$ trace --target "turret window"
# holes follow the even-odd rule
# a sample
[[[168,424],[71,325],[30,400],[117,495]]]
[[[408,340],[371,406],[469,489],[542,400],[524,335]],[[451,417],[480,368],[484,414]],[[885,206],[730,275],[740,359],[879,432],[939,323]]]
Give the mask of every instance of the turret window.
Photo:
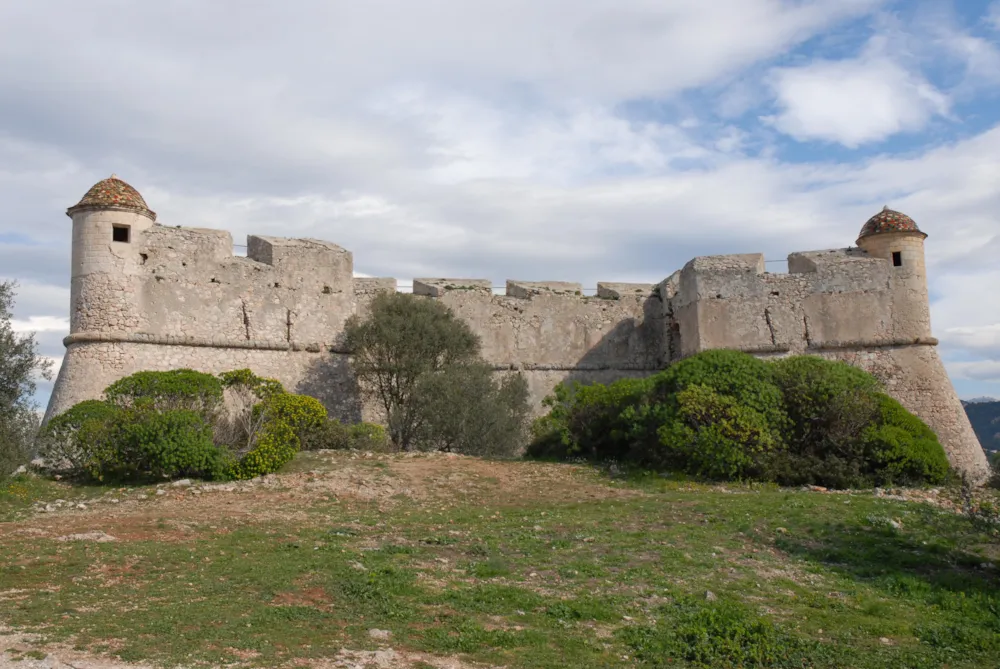
[[[892,263],[894,267],[898,267],[902,266],[902,257],[900,251],[893,251],[892,254]]]
[[[130,230],[129,226],[120,226],[116,225],[112,227],[112,238],[114,242],[128,243],[130,240]]]

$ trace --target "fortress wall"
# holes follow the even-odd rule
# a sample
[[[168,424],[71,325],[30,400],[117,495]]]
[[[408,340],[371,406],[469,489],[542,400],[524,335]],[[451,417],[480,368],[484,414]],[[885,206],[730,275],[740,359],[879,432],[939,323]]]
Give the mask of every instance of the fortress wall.
[[[507,295],[494,295],[482,286],[482,280],[442,279],[419,279],[414,282],[416,294],[434,294],[459,317],[465,320],[481,338],[484,358],[500,367],[559,370],[654,370],[659,365],[662,337],[662,311],[660,302],[649,293],[630,293],[617,299],[577,295],[578,284],[508,281]]]
[[[397,280],[393,278],[358,277],[354,279],[354,296],[355,306],[354,313],[363,319],[367,318],[370,314],[370,305],[375,296],[383,292],[395,292],[397,289]]]
[[[808,348],[839,342],[892,340],[891,311],[892,299],[885,262],[842,250],[800,253],[789,255],[789,274],[765,273],[762,254],[695,258],[681,271],[678,287],[671,306],[678,322],[683,356],[713,348],[733,348],[756,353],[804,352]]]
[[[806,352],[843,360],[879,375],[892,395],[926,421],[938,433],[954,465],[974,473],[985,471],[985,459],[929,336],[920,240],[903,239],[889,250],[903,248],[903,267],[852,249],[791,254],[788,274],[767,274],[762,254],[698,257],[658,285],[599,283],[597,296],[583,296],[580,283],[508,281],[506,295],[495,295],[485,279],[415,279],[414,294],[445,303],[481,337],[484,357],[502,374],[517,370],[525,374],[535,412],[557,383],[568,380],[607,383],[620,378],[645,376],[683,357],[712,348],[734,348],[767,357]],[[316,240],[249,236],[247,258],[232,256],[232,238],[226,231],[158,226],[137,229],[131,244],[105,242],[120,211],[80,218],[81,239],[74,238],[74,272],[72,332],[46,417],[85,399],[97,398],[112,381],[137,371],[187,367],[213,373],[245,367],[280,380],[289,390],[318,397],[333,415],[347,421],[378,418],[375,406],[363,406],[342,345],[343,324],[354,312],[365,318],[377,293],[396,290],[396,279],[353,277],[353,255],[335,244]]]
[[[350,253],[332,243],[309,240],[288,240],[265,237],[249,237],[247,258],[232,256],[231,236],[223,231],[157,226],[146,231],[139,247],[142,273],[139,278],[138,301],[143,318],[138,327],[117,329],[156,335],[227,341],[305,342],[331,345],[337,340],[344,321],[354,310],[353,261]]]

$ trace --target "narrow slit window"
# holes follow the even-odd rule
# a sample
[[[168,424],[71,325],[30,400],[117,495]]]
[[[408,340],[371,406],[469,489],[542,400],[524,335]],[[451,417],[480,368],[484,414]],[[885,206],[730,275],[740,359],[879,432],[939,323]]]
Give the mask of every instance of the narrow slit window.
[[[892,263],[894,267],[898,267],[902,266],[902,257],[900,251],[892,252]]]
[[[114,243],[115,242],[129,243],[130,230],[128,226],[113,226],[112,231],[113,235],[112,235]]]

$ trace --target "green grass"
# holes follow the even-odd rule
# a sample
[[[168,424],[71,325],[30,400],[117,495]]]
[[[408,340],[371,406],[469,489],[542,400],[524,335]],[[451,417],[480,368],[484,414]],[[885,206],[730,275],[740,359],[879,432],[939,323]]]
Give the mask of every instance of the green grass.
[[[5,596],[0,622],[131,661],[152,661],[165,665],[238,663],[270,667],[302,658],[332,657],[342,648],[373,649],[382,645],[515,667],[993,667],[1000,656],[1000,581],[996,543],[960,517],[925,505],[885,500],[866,494],[845,495],[734,486],[725,492],[710,486],[661,479],[609,480],[586,468],[548,466],[598,497],[591,499],[484,494],[386,504],[298,498],[288,504],[289,517],[249,520],[220,513],[196,526],[184,541],[140,540],[100,543],[60,542],[49,536],[8,533],[16,524],[0,525],[0,593],[21,590],[31,596]],[[23,518],[32,501],[0,487],[0,519]],[[64,486],[36,481],[19,482],[37,496],[67,495]],[[389,643],[370,639],[371,627],[392,631]],[[463,470],[463,460],[440,464],[448,472]],[[532,465],[510,464],[511,477]],[[503,474],[490,483],[503,488]],[[15,527],[31,527],[30,517]]]

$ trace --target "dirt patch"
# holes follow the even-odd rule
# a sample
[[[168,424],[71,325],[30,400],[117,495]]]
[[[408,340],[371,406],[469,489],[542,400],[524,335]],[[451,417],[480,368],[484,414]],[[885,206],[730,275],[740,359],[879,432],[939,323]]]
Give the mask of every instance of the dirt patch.
[[[37,635],[22,633],[0,626],[0,669],[156,669],[156,665],[144,663],[128,663],[76,650],[67,644],[41,644]],[[319,669],[415,669],[429,666],[438,669],[488,669],[487,665],[470,664],[455,658],[434,656],[385,648],[373,651],[342,649],[334,657],[311,660],[299,660],[286,665]],[[256,654],[252,652],[240,651],[232,653],[241,659],[252,660]]]

